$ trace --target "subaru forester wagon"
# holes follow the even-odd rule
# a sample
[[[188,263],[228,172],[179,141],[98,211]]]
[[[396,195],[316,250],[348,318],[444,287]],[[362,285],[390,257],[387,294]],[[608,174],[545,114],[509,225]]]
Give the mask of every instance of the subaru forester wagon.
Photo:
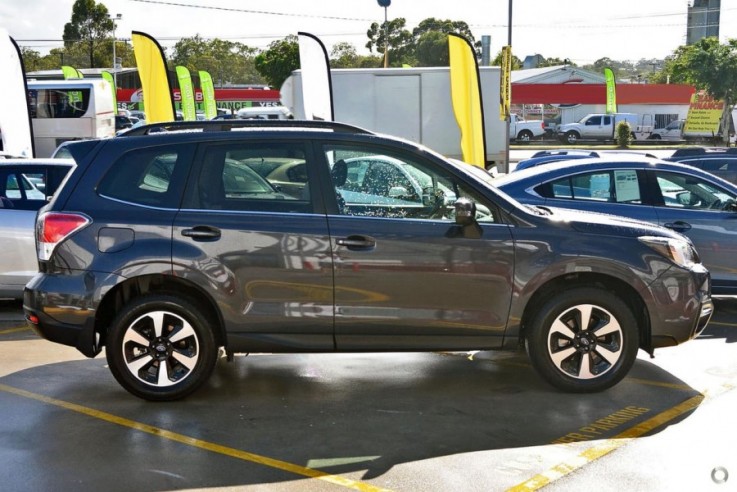
[[[36,228],[39,271],[23,292],[25,317],[39,335],[94,357],[105,347],[111,373],[128,392],[148,400],[171,400],[187,396],[208,380],[222,348],[230,359],[234,353],[454,351],[527,348],[533,366],[544,379],[562,391],[597,392],[615,384],[629,372],[639,348],[648,351],[685,342],[703,331],[711,315],[710,279],[690,241],[679,234],[654,225],[605,215],[523,206],[493,187],[490,176],[480,168],[454,162],[415,144],[333,122],[212,122],[149,125],[112,139],[76,143],[67,146],[77,165],[64,186],[38,215]]]

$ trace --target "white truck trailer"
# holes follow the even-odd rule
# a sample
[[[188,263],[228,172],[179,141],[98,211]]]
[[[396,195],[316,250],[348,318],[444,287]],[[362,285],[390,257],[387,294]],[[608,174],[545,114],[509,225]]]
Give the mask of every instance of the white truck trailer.
[[[451,99],[449,67],[425,67],[419,68],[357,69],[331,69],[335,121],[353,124],[373,131],[397,136],[421,143],[448,157],[461,159],[460,132],[454,116]],[[480,67],[480,73],[485,124],[487,168],[504,162],[506,153],[505,124],[499,117],[500,74],[499,67]],[[302,97],[301,74],[299,69],[291,74],[281,87],[281,103],[292,111],[296,119],[304,119]],[[533,137],[543,133],[541,122],[527,122],[519,125],[518,133],[526,129],[525,123],[535,129]]]

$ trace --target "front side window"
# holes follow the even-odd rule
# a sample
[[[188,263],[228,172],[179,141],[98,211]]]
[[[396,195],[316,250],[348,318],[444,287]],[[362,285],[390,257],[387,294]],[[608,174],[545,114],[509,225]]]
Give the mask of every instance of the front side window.
[[[38,89],[29,91],[31,117],[40,119],[49,118],[80,118],[84,116],[90,104],[90,99],[91,89],[87,88],[81,88],[77,89]]]
[[[601,125],[601,117],[599,116],[594,116],[587,120],[586,125],[589,126],[597,126]]]
[[[453,221],[454,202],[462,196],[473,200],[477,206],[477,220],[484,222],[495,222],[498,216],[491,204],[450,172],[418,158],[381,149],[347,146],[325,146],[325,157],[331,168],[331,176],[335,190],[339,211],[343,215],[375,217],[425,219]]]
[[[737,196],[700,178],[685,174],[655,171],[657,185],[662,197],[664,207],[703,210],[723,210],[727,205],[735,203]]]

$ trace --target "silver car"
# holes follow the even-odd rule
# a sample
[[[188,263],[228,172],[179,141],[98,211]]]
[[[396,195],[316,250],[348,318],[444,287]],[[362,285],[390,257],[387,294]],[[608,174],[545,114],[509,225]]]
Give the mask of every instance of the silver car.
[[[53,194],[59,189],[68,173],[75,165],[72,159],[5,159],[0,161],[0,252],[0,298],[9,298],[20,299],[25,285],[38,270],[34,233],[37,210],[45,205]]]

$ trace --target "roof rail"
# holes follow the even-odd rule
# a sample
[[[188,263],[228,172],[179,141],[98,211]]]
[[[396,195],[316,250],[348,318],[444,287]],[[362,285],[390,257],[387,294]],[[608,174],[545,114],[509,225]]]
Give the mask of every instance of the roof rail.
[[[227,120],[190,121],[163,122],[150,124],[133,128],[119,134],[119,136],[139,136],[164,132],[189,131],[218,132],[244,128],[302,128],[332,130],[349,133],[366,134],[373,134],[369,130],[344,123],[318,120],[246,119],[229,119]]]
[[[693,156],[699,155],[716,154],[737,154],[737,148],[713,147],[689,147],[687,148],[677,149],[672,155],[671,157]]]

